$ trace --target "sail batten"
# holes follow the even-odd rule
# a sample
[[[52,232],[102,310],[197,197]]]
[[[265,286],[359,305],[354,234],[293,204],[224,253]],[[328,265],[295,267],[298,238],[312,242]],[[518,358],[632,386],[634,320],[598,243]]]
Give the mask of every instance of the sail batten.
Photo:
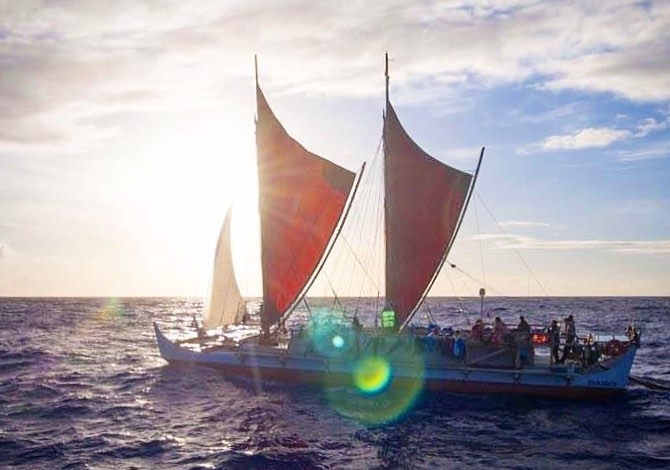
[[[395,311],[397,321],[402,324],[422,300],[428,288],[442,264],[442,260],[446,255],[458,223],[473,175],[453,168],[439,161],[421,149],[404,130],[391,103],[387,99],[384,120],[384,163],[385,201],[384,205],[386,246],[385,266],[386,280],[386,304]]]
[[[305,149],[287,133],[270,108],[259,86],[257,85],[257,110],[256,133],[259,186],[259,208],[261,228],[261,257],[263,288],[263,306],[261,310],[262,325],[266,331],[284,315],[301,295],[324,255],[343,212],[355,178],[355,174]]]
[[[203,320],[203,328],[211,329],[239,322],[245,312],[246,304],[240,293],[236,280],[234,272],[231,248],[231,230],[230,226],[231,210],[229,207],[220,232],[215,252],[211,291]]]

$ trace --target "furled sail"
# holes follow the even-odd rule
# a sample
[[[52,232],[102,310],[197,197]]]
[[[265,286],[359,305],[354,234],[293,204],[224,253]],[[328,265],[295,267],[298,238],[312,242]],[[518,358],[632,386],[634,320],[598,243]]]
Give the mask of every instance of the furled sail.
[[[287,133],[270,108],[259,86],[257,84],[257,113],[256,130],[259,185],[259,207],[261,231],[261,257],[263,288],[263,305],[261,311],[261,319],[265,330],[278,321],[300,296],[323,256],[344,209],[355,178],[355,174],[305,149]]]
[[[245,312],[246,304],[240,293],[235,277],[231,251],[230,221],[231,217],[231,209],[229,208],[220,232],[215,254],[213,273],[210,298],[203,321],[203,328],[210,329],[240,322]]]
[[[386,265],[386,302],[395,312],[398,323],[402,324],[422,300],[450,247],[470,186],[472,176],[442,163],[425,152],[411,139],[402,126],[390,102],[387,97],[384,125],[384,154]]]

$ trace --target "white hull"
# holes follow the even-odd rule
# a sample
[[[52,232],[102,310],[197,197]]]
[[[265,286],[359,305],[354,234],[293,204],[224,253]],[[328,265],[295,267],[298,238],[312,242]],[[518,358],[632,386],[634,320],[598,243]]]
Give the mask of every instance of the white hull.
[[[631,346],[622,354],[583,370],[579,366],[553,367],[546,365],[525,366],[520,368],[477,367],[463,363],[459,365],[449,364],[430,357],[418,368],[416,363],[404,361],[402,356],[391,351],[378,351],[377,355],[390,358],[392,365],[392,380],[400,383],[422,381],[425,388],[429,390],[474,393],[503,393],[545,396],[569,399],[595,398],[617,394],[625,390],[637,347]],[[334,357],[328,357],[304,348],[290,346],[286,348],[266,346],[253,342],[201,351],[189,350],[171,342],[154,322],[156,336],[161,356],[169,362],[192,363],[216,367],[231,375],[244,376],[291,383],[320,383],[352,385],[357,359],[355,354],[344,354]]]

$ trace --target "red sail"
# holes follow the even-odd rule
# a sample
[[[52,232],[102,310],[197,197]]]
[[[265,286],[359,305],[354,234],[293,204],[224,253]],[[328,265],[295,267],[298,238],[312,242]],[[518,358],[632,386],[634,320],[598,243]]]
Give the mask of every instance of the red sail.
[[[403,128],[391,104],[387,102],[384,127],[386,265],[386,301],[395,310],[398,323],[402,324],[421,300],[434,275],[439,268],[455,230],[473,176],[446,165],[424,152],[409,136]]]
[[[263,324],[267,327],[275,323],[297,299],[317,267],[336,228],[355,178],[355,174],[305,149],[287,133],[270,108],[261,90],[257,85],[257,113],[256,131],[259,186],[259,207],[261,227],[261,258],[263,278],[263,305],[261,313]]]

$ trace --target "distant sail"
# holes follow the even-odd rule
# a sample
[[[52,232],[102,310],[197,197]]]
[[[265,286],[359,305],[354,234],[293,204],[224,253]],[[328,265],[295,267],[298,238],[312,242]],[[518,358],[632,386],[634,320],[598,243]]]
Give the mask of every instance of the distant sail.
[[[402,324],[422,300],[447,251],[458,222],[473,176],[442,163],[425,152],[411,139],[402,126],[391,104],[387,98],[384,126],[385,231],[386,237],[386,303],[396,311],[397,323]]]
[[[261,230],[261,256],[263,287],[262,323],[269,326],[277,322],[300,296],[323,256],[344,209],[355,178],[355,174],[307,150],[289,136],[270,108],[260,88],[257,85],[257,115],[256,130],[259,185],[259,207]]]
[[[216,248],[210,298],[203,321],[203,326],[205,330],[240,322],[246,307],[245,302],[240,293],[235,277],[231,251],[230,221],[231,217],[231,209],[229,208],[222,226]]]

